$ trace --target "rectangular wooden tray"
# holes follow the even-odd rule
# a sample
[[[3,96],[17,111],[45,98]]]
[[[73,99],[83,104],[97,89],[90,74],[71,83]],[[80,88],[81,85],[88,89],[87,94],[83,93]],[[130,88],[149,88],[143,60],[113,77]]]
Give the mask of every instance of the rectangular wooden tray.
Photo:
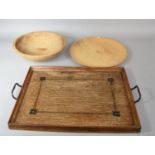
[[[8,124],[11,129],[39,130],[48,131],[74,131],[85,132],[89,131],[102,132],[139,132],[141,127],[136,110],[133,98],[126,74],[124,69],[119,67],[111,68],[95,68],[73,67],[31,67],[29,70],[13,111]],[[15,87],[20,85],[16,83],[12,91],[13,98],[15,98],[13,94]]]

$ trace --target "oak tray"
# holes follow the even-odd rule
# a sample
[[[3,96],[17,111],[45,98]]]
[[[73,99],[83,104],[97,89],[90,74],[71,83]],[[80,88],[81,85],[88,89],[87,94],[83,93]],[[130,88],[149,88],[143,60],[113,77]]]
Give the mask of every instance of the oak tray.
[[[134,102],[138,102],[141,97],[138,86],[136,86],[132,89],[137,89],[140,95],[137,101],[133,100],[132,90],[129,86],[128,80],[124,68],[115,67],[113,68],[95,68],[73,67],[31,67],[28,72],[27,76],[21,90],[19,97],[17,99],[14,95],[15,88],[20,85],[16,83],[12,90],[12,95],[17,101],[14,109],[8,124],[11,129],[39,130],[46,131],[72,131],[85,132],[89,131],[100,132],[139,132],[141,127],[136,110]]]

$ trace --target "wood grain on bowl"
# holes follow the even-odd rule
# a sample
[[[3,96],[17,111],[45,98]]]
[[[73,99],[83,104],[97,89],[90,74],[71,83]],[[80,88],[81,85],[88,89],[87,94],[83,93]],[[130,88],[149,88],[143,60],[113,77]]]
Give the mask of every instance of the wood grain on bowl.
[[[30,60],[38,61],[42,61],[50,59],[54,57],[60,53],[64,48],[66,44],[66,42],[65,38],[61,35],[57,33],[53,32],[32,32],[19,37],[19,38],[16,39],[13,45],[17,53],[23,57]]]

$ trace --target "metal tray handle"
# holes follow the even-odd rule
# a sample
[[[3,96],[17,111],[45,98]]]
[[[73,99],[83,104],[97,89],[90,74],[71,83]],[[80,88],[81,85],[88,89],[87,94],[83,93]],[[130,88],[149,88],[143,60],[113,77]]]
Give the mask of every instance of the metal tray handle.
[[[14,91],[16,87],[17,86],[21,88],[23,86],[17,83],[15,83],[13,87],[11,92],[12,96],[16,101],[18,97],[15,97],[14,95]]]
[[[133,102],[136,103],[140,101],[141,99],[141,93],[139,88],[137,84],[136,86],[135,86],[132,88],[131,89],[132,91],[136,89],[137,89],[139,95],[138,99]]]

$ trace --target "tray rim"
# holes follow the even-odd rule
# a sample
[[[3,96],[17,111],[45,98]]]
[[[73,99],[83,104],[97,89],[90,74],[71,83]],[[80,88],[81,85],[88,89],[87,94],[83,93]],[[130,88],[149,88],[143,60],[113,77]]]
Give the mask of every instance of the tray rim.
[[[42,131],[56,131],[75,132],[73,131],[80,132],[126,132],[140,132],[141,128],[140,120],[139,119],[135,105],[133,100],[133,96],[131,91],[129,83],[125,69],[122,67],[98,67],[92,68],[88,67],[84,67],[56,66],[31,66],[28,71],[26,77],[24,81],[23,86],[20,92],[17,100],[13,109],[12,113],[8,122],[8,126],[10,129],[23,130]],[[18,113],[19,110],[22,102],[21,102],[24,96],[30,81],[33,71],[65,71],[63,70],[68,71],[114,71],[120,71],[122,75],[126,93],[129,103],[134,124],[133,126],[127,126],[113,127],[109,126],[103,127],[83,127],[73,126],[75,127],[69,126],[65,126],[37,125],[32,125],[34,124],[28,125],[21,125],[16,123],[15,121],[17,117]]]

